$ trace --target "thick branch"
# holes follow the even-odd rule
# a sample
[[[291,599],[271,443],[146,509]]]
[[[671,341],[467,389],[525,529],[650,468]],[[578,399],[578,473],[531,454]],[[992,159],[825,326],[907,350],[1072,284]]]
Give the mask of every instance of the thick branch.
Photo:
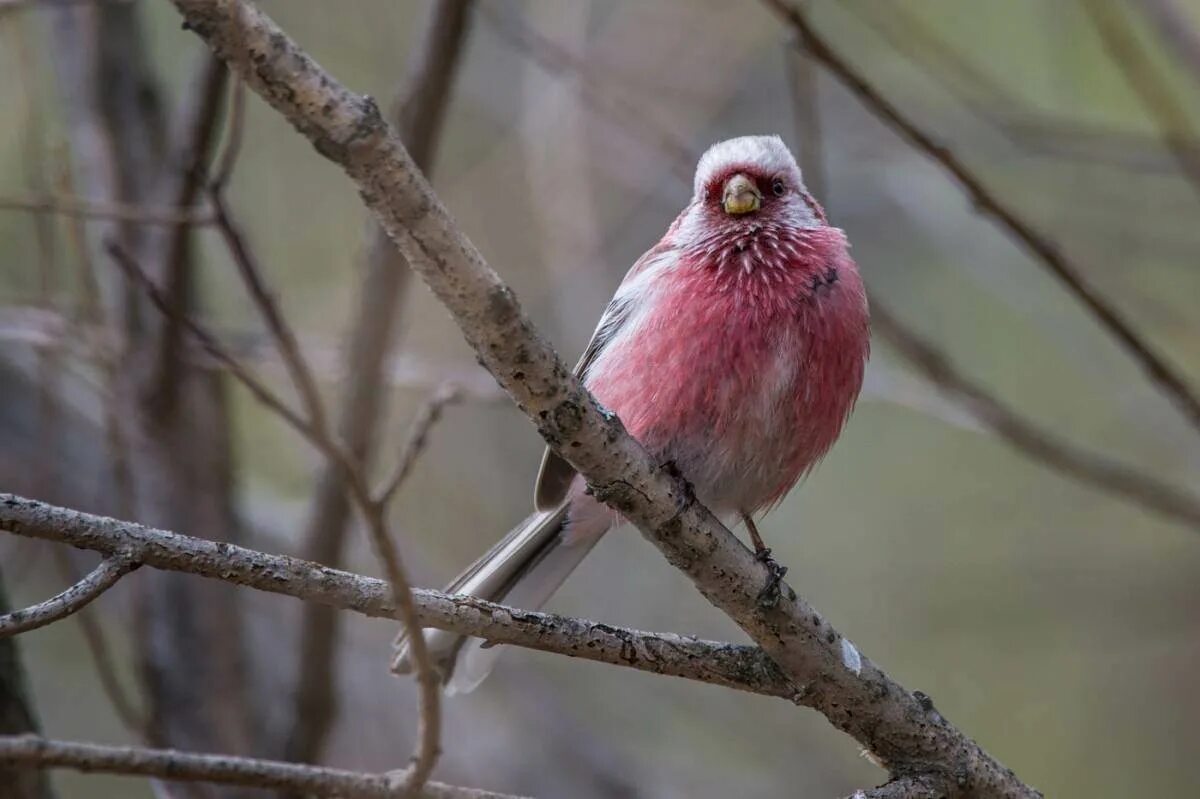
[[[1180,372],[1164,358],[1090,282],[1083,271],[1051,242],[997,196],[951,151],[937,142],[931,134],[922,129],[860,74],[818,34],[801,9],[786,0],[763,0],[795,29],[803,46],[871,111],[918,150],[924,153],[950,173],[978,211],[991,217],[1011,236],[1022,244],[1088,311],[1097,321],[1140,365],[1153,382],[1179,409],[1194,427],[1200,430],[1200,399]]]
[[[388,774],[371,774],[331,768],[223,755],[190,753],[175,750],[109,746],[52,740],[30,735],[0,737],[0,762],[37,768],[68,768],[80,771],[157,777],[177,782],[204,782],[257,788],[301,791],[322,796],[362,799],[395,799],[402,796],[395,777]],[[429,799],[518,799],[509,795],[436,783],[427,783],[419,796]]]
[[[680,476],[657,466],[614,416],[599,407],[523,314],[513,295],[460,232],[399,141],[387,127],[373,101],[347,91],[297,47],[270,19],[248,3],[207,0],[174,0],[187,22],[255,90],[312,142],[318,151],[343,167],[408,260],[452,314],[482,362],[536,425],[544,439],[578,469],[598,496],[632,521],[712,602],[739,624],[802,690],[804,701],[822,712],[834,725],[855,737],[897,775],[934,771],[959,777],[956,792],[963,795],[1029,797],[1037,795],[937,713],[885,675],[784,584],[776,602],[764,605],[757,596],[770,577],[769,570],[696,500]]]
[[[89,574],[62,592],[38,604],[0,616],[0,639],[42,627],[76,613],[114,585],[123,576],[137,565],[119,554],[113,554],[106,558]]]
[[[132,561],[158,569],[194,574],[378,618],[398,618],[387,582],[295,558],[264,553],[232,545],[177,534],[63,508],[20,497],[0,494],[0,528],[18,535],[57,542],[106,554],[121,553]],[[648,633],[579,619],[515,609],[471,597],[417,589],[413,593],[421,624],[487,640],[655,673],[686,678],[792,700],[797,692],[768,657],[757,647],[714,642],[666,633]]]

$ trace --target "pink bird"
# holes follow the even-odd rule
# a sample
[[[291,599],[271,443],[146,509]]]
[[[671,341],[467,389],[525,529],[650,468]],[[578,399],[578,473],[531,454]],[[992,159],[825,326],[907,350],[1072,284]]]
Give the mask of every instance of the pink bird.
[[[842,231],[828,225],[823,209],[808,192],[793,156],[778,136],[752,136],[718,142],[701,157],[695,173],[693,198],[661,239],[634,264],[605,311],[575,371],[601,404],[618,414],[628,431],[661,461],[673,462],[705,505],[722,518],[745,523],[759,557],[769,561],[769,555],[752,518],[777,504],[833,445],[856,401],[869,351],[869,317],[864,287]],[[535,488],[535,512],[458,577],[445,590],[529,609],[540,608],[620,517],[586,493],[585,482],[566,461],[547,449]],[[423,631],[449,694],[473,690],[490,671],[499,649],[446,631]],[[396,660],[401,669],[411,668],[403,640]]]

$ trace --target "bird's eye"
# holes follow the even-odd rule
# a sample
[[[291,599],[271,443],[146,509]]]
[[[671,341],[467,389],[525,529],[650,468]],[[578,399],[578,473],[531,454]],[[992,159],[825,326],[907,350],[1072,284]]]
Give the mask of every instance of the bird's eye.
[[[772,191],[775,196],[783,196],[786,191],[786,187],[784,183],[781,179],[777,178],[772,182]]]

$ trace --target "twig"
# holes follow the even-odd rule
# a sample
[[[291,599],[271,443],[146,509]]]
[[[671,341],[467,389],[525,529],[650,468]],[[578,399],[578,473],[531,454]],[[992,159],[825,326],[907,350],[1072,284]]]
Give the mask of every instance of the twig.
[[[226,130],[225,146],[218,158],[209,187],[210,191],[220,192],[228,185],[241,150],[243,139],[245,120],[245,85],[240,81],[235,79],[231,94],[229,115]]]
[[[1082,0],[1083,5],[1114,63],[1119,67],[1126,82],[1138,96],[1143,106],[1155,121],[1164,144],[1168,148],[1193,191],[1200,198],[1200,156],[1191,144],[1197,137],[1187,110],[1173,92],[1166,77],[1161,74],[1131,28],[1131,15],[1121,13],[1110,0]]]
[[[264,321],[293,384],[300,396],[308,425],[315,435],[323,439],[328,437],[327,420],[318,387],[294,333],[284,318],[266,285],[262,273],[241,232],[230,216],[224,197],[218,186],[211,186],[208,196],[213,207],[217,227],[235,263],[240,277],[255,307]]]
[[[696,500],[680,476],[658,466],[612,414],[603,410],[531,324],[511,292],[458,229],[370,98],[351,93],[321,68],[261,11],[243,0],[174,0],[188,27],[207,42],[261,96],[313,143],[318,152],[342,166],[416,271],[453,316],[479,358],[537,427],[543,438],[584,476],[595,495],[629,520],[713,603],[748,633],[791,681],[803,688],[803,701],[820,711],[833,725],[856,738],[896,775],[938,775],[950,796],[1031,797],[1039,796],[917,696],[898,685],[833,629],[813,607],[781,582],[779,603],[764,609],[756,597],[771,576],[770,570]]]
[[[953,397],[975,418],[1001,438],[1028,456],[1079,482],[1099,488],[1166,517],[1183,522],[1196,529],[1200,529],[1200,499],[1136,470],[1062,440],[1012,410],[956,368],[943,351],[924,339],[902,322],[886,305],[877,298],[872,301],[872,323],[875,330],[885,336],[908,362],[948,395]]]
[[[444,384],[437,388],[431,397],[422,405],[412,423],[396,468],[392,476],[386,481],[385,486],[379,495],[378,502],[383,505],[388,505],[397,491],[407,478],[426,445],[429,434],[441,417],[447,405],[458,402],[462,399],[462,393],[454,384]]]
[[[309,423],[290,407],[236,359],[232,357],[210,332],[189,316],[182,316],[183,323],[208,355],[215,359],[251,393],[258,401],[284,420],[308,440],[313,438]],[[142,289],[162,314],[177,314],[160,290],[141,269],[128,252],[111,240],[107,246],[108,253],[131,280]]]
[[[183,782],[204,782],[257,788],[294,790],[327,797],[352,797],[356,799],[396,799],[405,795],[390,774],[371,774],[324,767],[222,755],[192,753],[175,750],[109,746],[46,739],[32,735],[0,736],[0,763],[16,764],[36,768],[70,768],[78,771],[148,776]],[[510,795],[429,782],[419,795],[428,799],[519,799]]]
[[[869,109],[915,147],[937,162],[952,175],[980,212],[990,216],[1033,254],[1123,347],[1143,368],[1150,378],[1177,407],[1196,429],[1200,431],[1200,400],[1182,375],[1157,352],[1108,300],[1102,297],[1080,269],[1050,241],[1005,204],[951,151],[937,142],[860,74],[816,32],[804,12],[785,0],[763,0],[800,34],[807,50],[847,87]]]
[[[35,197],[11,196],[0,198],[0,210],[21,211],[42,214],[56,214],[88,219],[123,222],[133,224],[177,226],[181,225],[204,226],[214,224],[212,215],[198,208],[159,208],[123,203],[91,201],[70,196]]]
[[[83,635],[102,688],[118,717],[130,733],[146,743],[152,743],[149,739],[149,722],[146,712],[138,708],[123,688],[117,674],[103,630],[91,611],[84,610],[74,615]],[[59,572],[70,580],[78,580],[66,550],[60,547],[55,549],[55,557]]]
[[[0,494],[0,528],[20,536],[57,542],[106,554],[120,551],[145,566],[161,570],[187,573],[378,618],[396,619],[397,613],[387,582],[305,561],[183,535],[49,505],[21,497]],[[415,588],[414,593],[422,626],[440,628],[489,641],[699,681],[801,702],[797,688],[783,676],[776,665],[757,647],[708,641],[669,633],[644,632],[585,620],[506,607],[472,597]]]
[[[0,616],[0,639],[42,627],[76,613],[114,585],[120,578],[131,571],[136,565],[128,559],[115,554],[104,559],[92,572],[62,592],[38,604]]]
[[[337,429],[349,455],[357,462],[361,474],[369,473],[380,438],[375,432],[382,416],[381,408],[385,394],[385,362],[396,341],[402,307],[412,275],[407,263],[378,223],[370,225],[365,273],[360,288],[359,304],[347,345],[348,361]],[[426,33],[393,110],[394,121],[421,167],[430,173],[453,80],[461,60],[474,0],[440,0],[433,7]],[[334,684],[338,653],[335,643],[341,618],[328,608],[312,605],[304,608],[298,656],[299,669],[292,712],[293,721],[284,752],[290,760],[318,761],[336,712]],[[338,462],[327,460],[318,480],[302,551],[311,559],[337,567],[342,564],[351,505],[344,486],[345,476]],[[387,499],[378,502],[382,516]]]

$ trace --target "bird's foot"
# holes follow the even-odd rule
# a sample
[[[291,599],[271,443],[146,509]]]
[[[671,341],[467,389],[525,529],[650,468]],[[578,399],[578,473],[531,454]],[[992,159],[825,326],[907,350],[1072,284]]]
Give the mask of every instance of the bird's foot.
[[[757,596],[756,601],[759,607],[765,609],[773,608],[778,605],[781,595],[781,583],[788,570],[786,566],[781,565],[771,557],[771,550],[764,547],[756,552],[756,559],[766,565],[768,572],[767,580],[763,588]]]

